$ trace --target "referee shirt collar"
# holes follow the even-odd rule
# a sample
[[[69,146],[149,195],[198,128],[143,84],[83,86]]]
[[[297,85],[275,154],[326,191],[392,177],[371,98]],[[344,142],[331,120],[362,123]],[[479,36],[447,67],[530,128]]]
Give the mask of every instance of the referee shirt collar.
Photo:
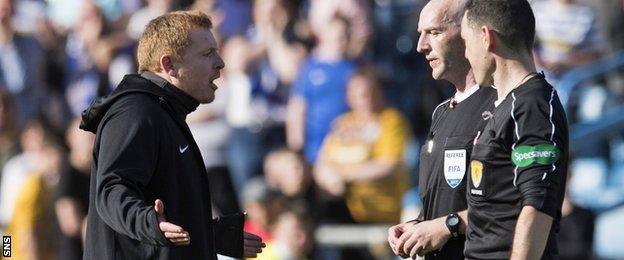
[[[476,84],[471,87],[467,88],[463,93],[457,92],[455,93],[454,98],[455,102],[458,103],[459,103],[466,99],[479,90],[479,86],[480,85]]]

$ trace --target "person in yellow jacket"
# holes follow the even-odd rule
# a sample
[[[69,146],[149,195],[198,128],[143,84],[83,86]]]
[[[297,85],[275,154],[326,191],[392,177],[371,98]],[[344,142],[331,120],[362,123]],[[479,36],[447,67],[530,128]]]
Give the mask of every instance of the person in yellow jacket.
[[[11,236],[11,258],[19,260],[24,259],[31,260],[39,260],[56,259],[58,248],[57,242],[60,232],[54,210],[54,198],[53,190],[59,179],[58,173],[62,162],[62,149],[59,143],[48,138],[44,142],[43,148],[36,154],[39,164],[37,168],[20,187],[18,197],[17,195],[14,211],[6,231],[7,235]]]
[[[351,110],[337,118],[332,125],[332,129],[324,141],[314,175],[317,184],[332,195],[345,197],[347,206],[352,217],[357,223],[391,223],[399,221],[401,209],[401,199],[403,194],[408,188],[408,177],[403,165],[403,151],[411,132],[407,121],[398,110],[384,105],[381,84],[374,70],[369,67],[364,67],[356,71],[348,83],[347,92],[347,101]]]

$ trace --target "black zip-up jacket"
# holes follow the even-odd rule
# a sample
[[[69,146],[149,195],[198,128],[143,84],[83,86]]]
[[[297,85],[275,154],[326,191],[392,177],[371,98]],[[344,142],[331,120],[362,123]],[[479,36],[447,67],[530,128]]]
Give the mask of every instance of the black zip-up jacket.
[[[90,198],[84,259],[216,259],[216,253],[238,257],[242,256],[242,217],[212,220],[211,201],[207,176],[200,152],[185,122],[186,115],[196,109],[198,102],[153,73],[146,72],[140,75],[127,75],[112,94],[95,102],[83,113],[81,128],[96,134],[93,154],[94,160],[90,185]],[[157,198],[162,200],[167,221],[183,227],[190,235],[190,244],[185,246],[175,246],[166,239],[159,228],[154,203]]]

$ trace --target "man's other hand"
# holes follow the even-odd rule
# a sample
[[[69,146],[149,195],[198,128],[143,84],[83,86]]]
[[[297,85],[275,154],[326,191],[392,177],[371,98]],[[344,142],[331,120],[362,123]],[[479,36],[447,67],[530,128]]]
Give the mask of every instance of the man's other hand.
[[[246,232],[244,232],[244,242],[243,246],[244,250],[244,257],[247,258],[256,258],[258,254],[262,252],[262,248],[266,247],[265,243],[263,243],[261,238],[259,236]]]
[[[401,223],[394,226],[388,229],[388,241],[391,248],[394,254],[401,257],[405,258],[408,256],[399,251],[399,239],[408,228],[416,224],[416,222],[408,222],[406,223]]]
[[[177,246],[190,244],[190,237],[189,233],[179,226],[172,223],[166,221],[166,217],[164,213],[164,206],[163,202],[159,199],[155,201],[154,209],[156,212],[160,230],[168,240]]]
[[[410,257],[415,259],[417,255],[419,256],[423,256],[428,253],[441,248],[451,237],[450,231],[448,229],[445,224],[445,218],[440,218],[432,220],[421,222],[415,225],[412,225],[406,228],[396,244],[398,255],[405,258]]]

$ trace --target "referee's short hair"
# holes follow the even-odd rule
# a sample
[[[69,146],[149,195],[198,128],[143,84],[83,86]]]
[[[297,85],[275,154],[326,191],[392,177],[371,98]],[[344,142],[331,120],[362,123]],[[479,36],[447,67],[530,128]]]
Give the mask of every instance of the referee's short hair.
[[[489,26],[498,36],[505,45],[511,49],[518,51],[524,50],[530,52],[532,51],[535,37],[535,18],[530,5],[527,0],[470,0],[466,8],[466,16],[470,25],[474,27],[479,27],[485,25]]]

